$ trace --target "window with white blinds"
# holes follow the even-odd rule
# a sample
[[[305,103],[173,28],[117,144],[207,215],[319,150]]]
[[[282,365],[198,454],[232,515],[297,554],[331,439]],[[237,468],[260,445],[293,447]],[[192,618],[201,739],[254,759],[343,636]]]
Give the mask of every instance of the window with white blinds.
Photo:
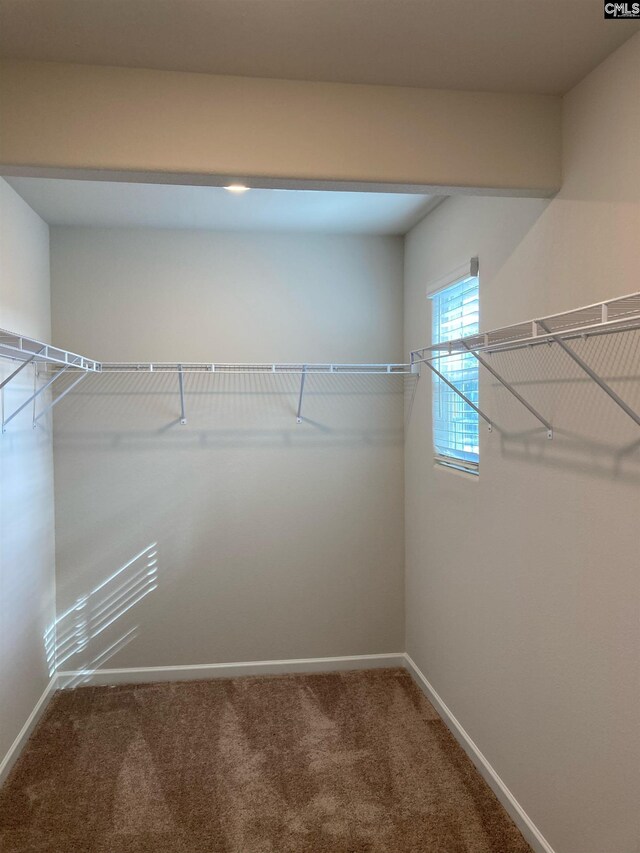
[[[440,379],[433,374],[433,438],[436,461],[477,473],[479,461],[479,421],[477,413]],[[440,343],[479,332],[479,282],[477,276],[468,276],[433,294],[432,333],[433,343]],[[477,406],[479,390],[478,364],[472,353],[457,353],[437,359],[438,370]]]

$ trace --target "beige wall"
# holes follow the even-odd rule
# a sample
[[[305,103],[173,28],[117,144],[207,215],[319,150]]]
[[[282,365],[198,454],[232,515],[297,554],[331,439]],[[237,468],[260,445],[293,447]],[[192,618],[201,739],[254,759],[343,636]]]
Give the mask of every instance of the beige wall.
[[[638,853],[640,788],[638,691],[640,687],[639,570],[640,455],[638,427],[554,347],[492,356],[493,363],[554,422],[556,433],[549,442],[537,422],[483,374],[480,399],[502,429],[490,435],[482,428],[479,478],[434,467],[430,419],[430,377],[425,373],[420,379],[406,436],[406,554],[407,650],[557,853]],[[405,346],[411,350],[430,341],[426,285],[477,254],[481,262],[481,326],[487,328],[638,291],[640,216],[640,36],[634,37],[566,97],[564,124],[564,188],[552,202],[458,197],[446,201],[411,232],[406,241]],[[640,411],[640,335],[633,333],[593,339],[575,346]]]
[[[53,470],[50,423],[33,432],[31,412],[29,408],[7,426],[7,432],[0,437],[0,764],[49,682],[43,636],[54,619],[54,582]],[[50,338],[49,241],[48,227],[4,181],[0,179],[0,327],[45,340]],[[29,366],[4,391],[8,415],[33,389],[33,371]],[[0,381],[18,366],[5,359],[0,359]]]
[[[0,66],[0,161],[7,174],[25,167],[139,173],[173,175],[177,181],[225,183],[224,176],[251,179],[254,185],[300,182],[315,185],[340,182],[411,186],[482,188],[545,196],[560,186],[560,98],[550,96],[455,92],[409,88],[266,80],[135,69],[9,61]]]
[[[136,667],[397,652],[403,645],[403,466],[402,377],[309,377],[304,402],[305,423],[295,424],[299,377],[192,376],[187,379],[187,426],[178,425],[179,400],[176,376],[90,377],[56,409],[55,436],[58,608],[61,615],[81,596],[91,593],[91,609],[110,608],[116,587],[124,586],[113,624],[64,663],[63,670],[93,663],[124,637],[122,651],[107,660],[110,667]],[[292,361],[393,361],[402,359],[402,242],[400,238],[52,228],[53,336],[57,342],[103,360]],[[129,586],[145,557],[97,592],[91,592],[147,546],[158,542],[157,586],[134,606]],[[75,617],[63,617],[65,633]]]

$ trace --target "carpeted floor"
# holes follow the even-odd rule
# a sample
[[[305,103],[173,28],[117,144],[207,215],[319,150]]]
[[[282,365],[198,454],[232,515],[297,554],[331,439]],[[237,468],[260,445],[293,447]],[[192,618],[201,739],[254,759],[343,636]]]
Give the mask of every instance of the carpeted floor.
[[[529,847],[426,699],[403,670],[376,670],[364,672],[237,679],[114,687],[88,687],[58,693],[0,793],[0,850],[9,853],[433,853],[530,853]]]

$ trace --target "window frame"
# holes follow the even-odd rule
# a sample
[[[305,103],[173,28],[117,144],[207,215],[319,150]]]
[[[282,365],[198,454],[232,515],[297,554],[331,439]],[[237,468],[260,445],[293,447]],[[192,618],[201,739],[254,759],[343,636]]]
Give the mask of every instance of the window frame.
[[[480,279],[478,258],[476,257],[457,267],[449,273],[431,282],[427,289],[426,295],[430,304],[430,332],[431,342],[434,343],[434,299],[444,291],[472,278],[476,278],[478,298],[478,330],[480,326]],[[436,466],[468,474],[475,478],[479,476],[480,458],[480,431],[479,416],[472,410],[473,414],[478,420],[478,460],[466,460],[440,453],[436,448],[435,437],[434,389],[437,383],[442,381],[432,373],[431,398],[431,411],[432,443],[434,462]],[[479,382],[480,378],[479,367],[476,362],[476,368],[478,372],[478,398],[480,393]],[[463,406],[468,405],[462,401]]]

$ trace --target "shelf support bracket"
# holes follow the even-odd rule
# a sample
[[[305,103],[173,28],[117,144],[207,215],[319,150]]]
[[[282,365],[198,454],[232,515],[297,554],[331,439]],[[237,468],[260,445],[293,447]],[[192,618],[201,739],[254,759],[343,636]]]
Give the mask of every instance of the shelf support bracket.
[[[44,348],[38,352],[32,354],[31,357],[22,362],[19,367],[15,370],[7,377],[0,383],[0,390],[2,389],[16,376],[39,356],[44,353],[46,348]]]
[[[492,422],[486,414],[481,410],[464,394],[451,382],[429,361],[425,360],[423,363],[442,381],[452,390],[468,405],[481,417],[484,419],[488,426],[488,430],[491,432],[493,428]]]
[[[82,372],[80,376],[71,383],[61,394],[51,401],[52,402],[34,418],[34,429],[39,420],[43,417],[50,411],[68,394],[82,381],[86,378],[88,372]]]
[[[544,321],[538,320],[537,322],[541,327],[551,338],[554,342],[558,344],[569,357],[610,397],[636,424],[640,426],[640,415],[633,410],[570,346],[559,336],[552,333]]]
[[[482,366],[490,373],[519,401],[547,430],[547,439],[553,439],[553,429],[551,423],[546,420],[531,404],[520,395],[518,391],[497,372],[485,359],[472,349],[462,340],[463,345],[467,351],[471,353]]]
[[[302,407],[304,390],[307,370],[307,366],[303,365],[301,376],[301,380],[297,413],[297,416],[296,420],[298,424],[302,423]]]
[[[178,371],[179,389],[181,410],[180,421],[180,425],[186,425],[187,421],[185,409],[184,382],[184,376],[183,367],[181,363],[178,367],[179,373]]]
[[[34,404],[34,411],[33,426],[36,427],[35,406],[35,400],[44,392],[64,373],[72,366],[68,364],[68,366],[56,372],[51,379],[38,389],[34,388],[34,391],[28,399],[20,405],[17,409],[13,411],[11,415],[2,421],[2,432],[6,431],[6,426],[19,414],[28,406],[33,402]]]

